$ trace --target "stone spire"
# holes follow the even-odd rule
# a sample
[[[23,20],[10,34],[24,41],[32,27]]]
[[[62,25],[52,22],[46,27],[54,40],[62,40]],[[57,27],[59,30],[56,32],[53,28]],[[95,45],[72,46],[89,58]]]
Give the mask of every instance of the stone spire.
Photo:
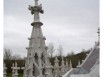
[[[29,8],[28,8],[31,12],[32,15],[34,15],[34,19],[32,23],[31,22],[32,27],[32,31],[31,36],[29,39],[29,47],[26,49],[28,50],[27,57],[27,64],[26,62],[27,66],[27,71],[26,72],[28,77],[34,77],[32,76],[37,77],[42,77],[43,75],[43,70],[45,63],[45,58],[48,58],[46,57],[47,55],[46,56],[47,51],[46,53],[47,47],[46,49],[45,42],[46,38],[45,38],[42,33],[41,26],[44,24],[41,22],[40,21],[39,13],[42,13],[43,15],[44,11],[42,9],[42,5],[40,4],[39,6],[38,1],[39,0],[35,0],[35,5],[33,6],[29,5]]]
[[[53,67],[49,61],[49,58],[48,58],[46,59],[45,60],[45,77],[52,77],[53,73],[52,72]]]
[[[59,66],[59,61],[56,55],[55,60],[55,65],[53,66]]]
[[[54,64],[55,62],[54,69],[54,77],[59,77],[60,74],[59,67],[60,69],[59,65],[59,61],[56,55],[55,59]]]
[[[64,74],[66,69],[65,70],[65,66],[63,57],[62,55],[62,59],[61,68],[61,74],[63,75]]]

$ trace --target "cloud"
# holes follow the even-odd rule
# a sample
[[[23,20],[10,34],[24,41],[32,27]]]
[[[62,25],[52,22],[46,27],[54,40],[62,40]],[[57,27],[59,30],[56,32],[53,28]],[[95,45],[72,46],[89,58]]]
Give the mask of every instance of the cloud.
[[[40,18],[44,25],[42,27],[43,35],[46,36],[47,40],[46,41],[46,46],[49,42],[53,42],[56,48],[57,48],[60,43],[63,46],[65,54],[72,51],[72,50],[76,53],[80,52],[83,48],[86,49],[93,47],[95,41],[97,41],[97,29],[99,25],[99,1],[95,0],[56,0],[49,0],[45,1],[43,0],[39,0],[39,3],[42,3],[44,11],[44,15],[40,14]],[[33,20],[33,17],[28,9],[28,5],[33,5],[35,1],[31,0],[4,0],[4,47],[12,49],[12,51],[15,55],[17,53],[23,55],[21,56],[26,56],[26,52],[27,52],[25,48],[26,47],[29,45],[29,40],[28,42],[27,38],[30,37],[32,30],[32,26],[30,25]]]

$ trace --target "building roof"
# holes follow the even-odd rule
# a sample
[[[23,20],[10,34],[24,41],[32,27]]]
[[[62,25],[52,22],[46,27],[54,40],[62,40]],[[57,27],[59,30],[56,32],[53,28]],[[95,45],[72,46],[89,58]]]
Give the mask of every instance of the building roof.
[[[79,67],[75,68],[68,72],[66,73],[66,75],[63,75],[63,77],[70,77],[70,75],[72,75],[72,74],[88,74],[92,68],[94,66],[97,60],[99,59],[99,42],[98,43],[95,43],[95,45],[86,58],[84,61]],[[68,75],[67,75],[68,74]]]
[[[89,54],[81,66],[83,68],[88,72],[90,72],[90,70],[94,65],[96,62],[98,58],[99,60],[99,49],[96,45],[93,50],[91,50],[90,54]]]

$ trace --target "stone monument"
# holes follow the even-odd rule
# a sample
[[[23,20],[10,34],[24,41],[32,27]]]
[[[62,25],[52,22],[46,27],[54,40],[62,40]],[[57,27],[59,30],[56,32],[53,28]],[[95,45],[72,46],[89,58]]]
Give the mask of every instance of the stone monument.
[[[45,42],[46,38],[43,36],[41,27],[43,24],[40,20],[39,13],[43,14],[44,12],[42,8],[42,4],[38,4],[38,0],[33,0],[35,1],[35,5],[33,6],[29,5],[29,8],[28,8],[31,12],[32,15],[34,15],[34,19],[32,23],[31,22],[32,30],[31,37],[27,39],[29,39],[29,47],[25,48],[28,50],[27,57],[25,61],[25,67],[21,69],[25,70],[24,71],[24,77],[59,77],[60,75],[61,68],[58,64],[59,61],[58,60],[56,56],[54,64],[55,62],[55,64],[56,65],[52,66],[49,60],[49,56],[47,52],[47,48],[48,49],[45,44]],[[62,68],[63,70],[62,71],[66,70],[64,69],[63,68],[65,68],[64,64],[63,63],[64,61],[62,60]]]
[[[38,1],[39,0],[35,0],[35,5],[33,6],[29,5],[29,8],[28,8],[31,12],[32,15],[34,15],[34,20],[31,24],[32,26],[32,30],[31,37],[29,39],[29,47],[27,47],[28,52],[27,54],[26,67],[27,67],[25,72],[27,76],[28,77],[43,77],[44,74],[45,76],[45,69],[44,65],[45,67],[45,63],[47,56],[47,47],[45,46],[45,42],[46,38],[43,36],[42,32],[41,27],[43,24],[40,20],[39,13],[42,13],[43,15],[44,11],[42,9],[42,5],[40,4],[39,6]]]

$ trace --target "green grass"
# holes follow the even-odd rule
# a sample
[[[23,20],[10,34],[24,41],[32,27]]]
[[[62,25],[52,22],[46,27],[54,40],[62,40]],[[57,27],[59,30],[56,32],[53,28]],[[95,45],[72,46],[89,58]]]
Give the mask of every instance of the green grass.
[[[7,77],[12,77],[12,73],[8,73],[10,74],[7,74]],[[23,77],[23,74],[21,73],[17,76],[19,77]]]

